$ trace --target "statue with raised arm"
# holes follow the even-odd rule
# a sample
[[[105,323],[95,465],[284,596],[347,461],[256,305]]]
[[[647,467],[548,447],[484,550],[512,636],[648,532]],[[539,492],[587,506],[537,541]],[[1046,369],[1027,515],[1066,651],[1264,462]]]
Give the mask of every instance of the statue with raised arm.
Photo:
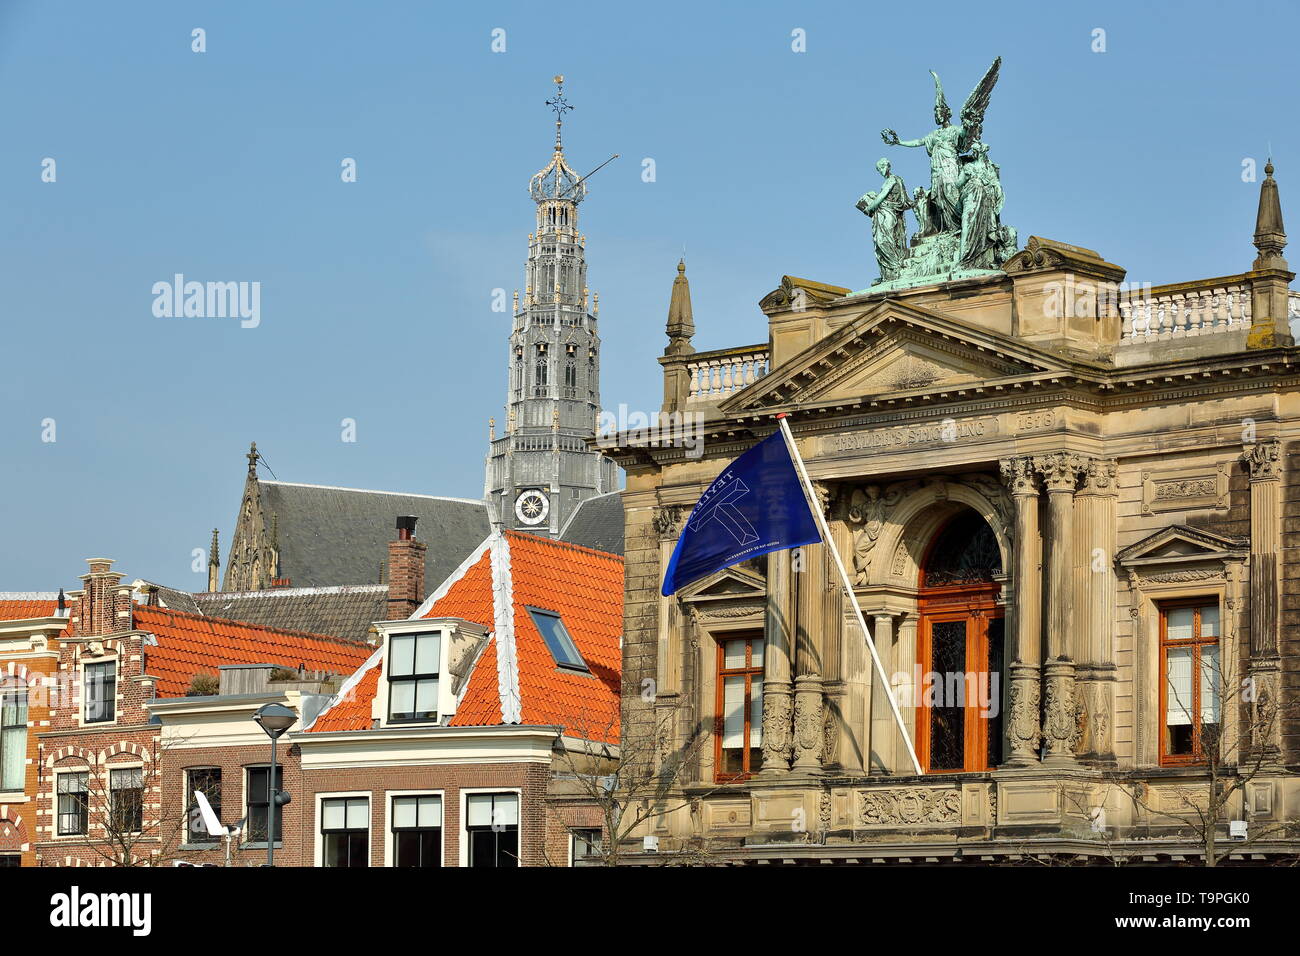
[[[962,156],[980,137],[983,118],[999,73],[1001,58],[998,56],[962,106],[959,125],[950,125],[952,113],[946,102],[940,80],[935,71],[930,71],[935,83],[936,93],[934,115],[937,128],[919,139],[901,140],[893,129],[884,129],[881,134],[885,144],[925,148],[930,160],[932,178],[929,194],[937,230],[942,232],[955,231],[961,229],[961,200],[958,180],[961,170]]]
[[[880,281],[885,282],[898,278],[908,255],[905,212],[911,205],[903,179],[892,173],[889,160],[881,158],[875,168],[885,178],[879,191],[867,193],[858,200],[856,207],[872,219],[872,236],[880,271]]]

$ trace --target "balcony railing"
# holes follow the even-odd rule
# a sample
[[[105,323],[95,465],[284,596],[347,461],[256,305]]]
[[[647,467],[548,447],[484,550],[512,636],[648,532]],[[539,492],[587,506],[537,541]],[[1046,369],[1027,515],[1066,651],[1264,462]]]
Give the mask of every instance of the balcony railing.
[[[715,402],[746,387],[766,375],[768,371],[769,353],[766,343],[759,345],[696,353],[685,363],[690,376],[687,402]]]

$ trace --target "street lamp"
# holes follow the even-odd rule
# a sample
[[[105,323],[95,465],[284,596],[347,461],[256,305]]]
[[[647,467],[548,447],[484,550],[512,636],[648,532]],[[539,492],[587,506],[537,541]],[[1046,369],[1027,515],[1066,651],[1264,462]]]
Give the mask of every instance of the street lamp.
[[[276,787],[276,742],[297,720],[296,712],[279,703],[268,703],[259,708],[253,718],[271,739],[271,765],[268,786],[267,866],[274,866],[274,852],[276,813],[278,806],[282,803],[289,803],[290,795]]]

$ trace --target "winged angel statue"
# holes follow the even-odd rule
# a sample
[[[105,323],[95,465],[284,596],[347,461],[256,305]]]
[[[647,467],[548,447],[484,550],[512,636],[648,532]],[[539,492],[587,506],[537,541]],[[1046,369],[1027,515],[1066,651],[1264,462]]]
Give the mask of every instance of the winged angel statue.
[[[893,129],[884,129],[881,134],[885,144],[925,148],[931,162],[931,189],[924,199],[929,205],[929,219],[936,231],[955,231],[961,228],[961,205],[959,179],[962,164],[960,157],[979,141],[984,115],[999,74],[1002,57],[998,56],[962,106],[959,125],[950,125],[952,113],[946,101],[940,79],[934,71],[930,71],[935,83],[936,92],[934,115],[938,128],[918,139],[901,140]]]

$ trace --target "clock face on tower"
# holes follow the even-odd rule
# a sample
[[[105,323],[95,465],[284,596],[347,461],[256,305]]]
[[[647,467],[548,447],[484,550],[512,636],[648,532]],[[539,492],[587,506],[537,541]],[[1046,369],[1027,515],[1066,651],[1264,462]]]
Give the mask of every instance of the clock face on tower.
[[[518,496],[515,503],[515,512],[518,519],[525,525],[538,525],[547,518],[549,511],[549,498],[539,490],[533,489],[521,492]]]

